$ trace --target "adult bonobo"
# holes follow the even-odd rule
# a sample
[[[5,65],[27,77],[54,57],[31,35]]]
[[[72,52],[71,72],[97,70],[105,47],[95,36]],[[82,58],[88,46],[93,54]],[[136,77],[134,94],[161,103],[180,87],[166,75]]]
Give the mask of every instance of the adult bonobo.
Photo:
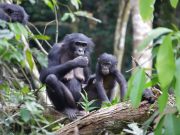
[[[76,117],[76,113],[78,112],[77,107],[77,103],[81,97],[80,93],[82,88],[82,84],[86,82],[89,76],[89,69],[88,64],[90,60],[90,53],[91,53],[94,46],[94,44],[90,38],[81,33],[73,33],[66,36],[65,37],[60,43],[54,45],[50,52],[49,51],[48,60],[48,68],[42,71],[40,75],[40,80],[47,85],[47,92],[50,99],[54,105],[56,109],[60,111],[65,113],[71,119],[77,118]]]
[[[27,24],[28,20],[28,16],[23,7],[22,7],[18,5],[13,4],[3,3],[4,4],[0,4],[0,19],[4,20],[8,22],[18,22],[23,24]]]
[[[116,82],[118,82],[120,86],[120,93],[121,101],[122,101],[125,94],[127,88],[127,84],[125,79],[123,75],[119,72],[116,66],[117,65],[117,61],[116,57],[110,54],[104,53],[98,58],[98,61],[96,67],[96,74],[89,79],[88,82],[87,86],[85,88],[89,98],[89,100],[93,100],[93,99],[97,100],[97,105],[101,105],[102,102],[108,102],[112,101],[115,96],[115,86]]]

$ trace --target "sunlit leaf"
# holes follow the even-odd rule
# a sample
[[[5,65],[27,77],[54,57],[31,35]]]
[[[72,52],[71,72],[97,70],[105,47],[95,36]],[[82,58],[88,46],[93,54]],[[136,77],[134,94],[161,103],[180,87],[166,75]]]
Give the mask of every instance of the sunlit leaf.
[[[173,8],[176,8],[178,4],[179,0],[170,0],[170,3]]]
[[[156,69],[157,67],[158,77],[159,81],[162,89],[166,89],[168,87],[172,80],[174,76],[175,70],[175,60],[173,52],[171,37],[170,36],[166,36],[163,41],[163,42],[160,46],[157,56]]]
[[[21,89],[21,91],[23,94],[27,94],[29,91],[29,87],[27,85],[25,86]]]
[[[134,76],[131,84],[132,86],[130,87],[131,89],[130,95],[130,99],[132,103],[132,104],[134,107],[138,107],[138,105],[139,105],[141,101],[142,93],[145,87],[145,73],[144,69],[140,68],[138,68],[133,75]]]
[[[10,31],[7,29],[2,29],[4,30],[0,30],[0,39],[4,38],[8,39],[12,39],[14,37],[14,33]]]
[[[24,26],[22,24],[18,23],[9,23],[9,26],[12,32],[14,32],[16,34],[16,38],[19,39],[20,39],[20,35],[25,35],[23,36],[28,37],[28,32]],[[18,38],[18,36],[19,36],[19,37]]]
[[[167,28],[159,27],[160,28],[153,29],[147,36],[140,44],[138,50],[142,51],[140,50],[142,50],[153,41],[153,40],[166,33],[168,33],[172,32],[172,30]]]
[[[70,17],[69,13],[65,13],[61,19],[61,21],[66,21],[69,17],[70,19]]]
[[[26,58],[30,68],[32,70],[34,66],[33,58],[31,53],[30,50],[26,50]]]
[[[176,65],[175,78],[176,78],[175,91],[174,90],[175,93],[176,101],[176,105],[179,111],[180,111],[180,58],[176,60]]]
[[[76,19],[74,14],[72,13],[65,13],[61,19],[63,21],[65,21],[70,18],[72,22],[75,22]]]
[[[45,35],[35,35],[31,38],[42,40],[50,40],[50,37]]]
[[[52,10],[54,9],[53,2],[52,4],[51,0],[43,0],[46,5]]]
[[[24,122],[28,122],[30,120],[31,116],[30,112],[26,109],[21,109],[20,114],[21,117]]]
[[[140,0],[139,3],[139,5],[140,13],[144,21],[145,19],[145,21],[148,20],[149,20],[153,18],[154,6],[155,0]]]
[[[77,9],[79,9],[80,0],[71,0],[71,4]]]

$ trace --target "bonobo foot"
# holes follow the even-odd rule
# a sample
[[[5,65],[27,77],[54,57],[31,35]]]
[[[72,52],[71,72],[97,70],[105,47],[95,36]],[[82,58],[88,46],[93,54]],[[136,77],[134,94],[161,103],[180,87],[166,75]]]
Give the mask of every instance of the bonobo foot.
[[[70,120],[74,120],[77,119],[77,114],[75,114],[79,111],[77,109],[73,108],[67,108],[62,112],[67,115]]]

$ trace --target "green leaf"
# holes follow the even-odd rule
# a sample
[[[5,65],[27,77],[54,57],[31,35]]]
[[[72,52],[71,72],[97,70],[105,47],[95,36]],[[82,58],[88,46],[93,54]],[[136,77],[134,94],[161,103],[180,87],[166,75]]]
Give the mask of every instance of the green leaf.
[[[29,65],[31,71],[32,69],[33,71],[34,64],[32,54],[30,51],[31,50],[26,50],[26,59]]]
[[[71,4],[78,10],[79,8],[80,0],[71,0]]]
[[[134,107],[138,107],[141,101],[142,93],[145,87],[145,73],[144,69],[140,68],[138,68],[133,75],[134,76],[132,81],[131,88],[130,99],[132,103],[132,104]]]
[[[20,39],[20,35],[24,35],[27,39],[28,35],[28,32],[24,26],[22,24],[18,23],[8,23],[9,26],[12,32],[14,32],[16,34],[16,38],[19,39]]]
[[[7,39],[12,39],[14,37],[14,33],[10,31],[7,29],[2,29],[4,30],[0,30],[0,39],[4,38]]]
[[[145,88],[151,87],[157,84],[158,82],[158,77],[156,76],[154,77],[150,80],[150,81],[145,84]]]
[[[164,89],[163,92],[163,94],[158,98],[159,112],[160,110],[161,114],[166,106],[166,104],[168,100],[168,89]]]
[[[153,29],[147,36],[140,44],[138,48],[139,51],[143,50],[146,46],[150,44],[153,40],[164,34],[172,32],[172,30],[167,28],[159,27],[160,28]]]
[[[176,8],[179,1],[180,0],[170,0],[170,3],[173,8]]]
[[[177,108],[180,112],[180,58],[176,60],[176,66],[175,77],[176,81],[175,86],[175,90],[174,93],[175,91],[176,103]]]
[[[29,88],[26,84],[26,86],[24,86],[21,90],[23,94],[28,94],[29,90]]]
[[[39,63],[42,67],[47,67],[48,63],[48,60],[45,54],[43,53],[41,53],[43,52],[35,48],[32,48],[31,50],[34,57]]]
[[[149,20],[153,18],[154,6],[155,0],[140,0],[139,3],[139,8],[141,16],[144,21]]]
[[[24,122],[28,122],[30,120],[31,116],[30,112],[26,109],[21,109],[20,114],[21,117]]]
[[[95,101],[96,103],[96,100],[90,100],[92,101],[88,102],[88,106],[94,105],[93,104]]]
[[[90,107],[89,106],[88,111],[91,111],[98,108],[99,107]]]
[[[179,116],[178,118],[173,114],[167,114],[165,117],[164,124],[165,128],[165,132],[164,135],[179,135],[180,131],[179,124],[180,126],[180,120]]]
[[[169,35],[165,37],[162,44],[161,44],[157,55],[156,66],[158,74],[158,78],[162,89],[166,89],[168,87],[172,80],[174,76],[175,70],[175,60],[173,52],[171,37]]]
[[[31,38],[42,40],[50,40],[50,37],[45,35],[35,35]]]
[[[53,2],[52,4],[51,0],[43,0],[46,5],[52,10],[54,9]]]
[[[133,87],[133,85],[134,75],[132,75],[128,81],[128,87],[127,91],[125,95],[125,100],[127,100],[130,95],[131,91]]]

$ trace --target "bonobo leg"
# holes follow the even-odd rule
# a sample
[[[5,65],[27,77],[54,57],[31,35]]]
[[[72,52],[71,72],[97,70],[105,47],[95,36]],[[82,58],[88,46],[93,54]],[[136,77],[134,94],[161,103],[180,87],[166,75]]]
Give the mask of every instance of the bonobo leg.
[[[81,86],[81,82],[75,78],[72,78],[72,79],[68,81],[64,81],[64,85],[67,86],[67,87],[70,91],[72,94],[74,98],[75,102],[78,102],[81,97],[80,92],[81,94],[82,87]]]
[[[51,75],[48,75],[46,79],[46,83],[48,86],[47,92],[49,97],[51,97],[49,98],[54,100],[51,100],[56,108],[57,110],[62,111],[67,115],[68,115],[69,118],[72,119],[76,118],[76,110],[77,112],[75,101],[73,96],[69,89],[60,81],[58,79],[54,74],[49,74]]]

